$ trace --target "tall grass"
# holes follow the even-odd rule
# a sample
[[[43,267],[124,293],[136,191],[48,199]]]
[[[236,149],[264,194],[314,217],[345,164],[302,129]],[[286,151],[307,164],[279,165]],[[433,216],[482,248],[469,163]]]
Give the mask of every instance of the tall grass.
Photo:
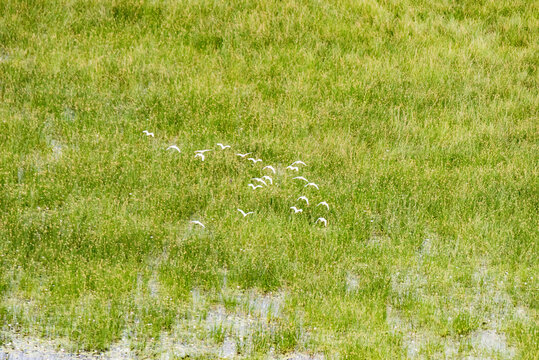
[[[486,319],[499,318],[494,329],[507,335],[507,343],[521,358],[537,357],[538,189],[538,7],[529,1],[289,1],[4,1],[0,2],[0,318],[5,326],[31,335],[71,340],[73,349],[105,350],[121,338],[126,328],[137,328],[133,342],[142,346],[187,316],[193,288],[209,294],[227,289],[286,292],[287,325],[284,320],[275,334],[260,333],[260,352],[302,350],[297,331],[309,332],[308,351],[349,358],[407,357],[407,336],[413,332],[441,339],[472,335],[491,326]],[[278,168],[274,185],[254,192],[247,185],[262,169],[234,155],[236,151],[250,152]],[[319,184],[320,191],[303,188],[284,167],[299,158],[309,165],[298,173]],[[329,213],[312,205],[297,217],[288,209],[304,194],[315,204],[325,199],[331,206]],[[475,295],[493,293],[507,295],[511,310],[504,315],[498,302]],[[412,323],[415,331],[392,327],[387,307],[398,310],[401,324]],[[204,162],[193,158],[193,150],[215,147]],[[423,348],[427,357],[439,356],[444,350],[434,343]],[[328,218],[328,228],[313,225],[318,215]],[[231,143],[233,150],[218,151],[215,142]],[[160,285],[157,295],[147,286],[153,279]],[[178,144],[183,153],[165,151],[170,144]],[[244,219],[235,208],[256,211]],[[190,220],[202,220],[207,229],[192,226]],[[458,350],[463,355],[482,350],[473,347]],[[155,139],[143,136],[144,129],[155,131]]]

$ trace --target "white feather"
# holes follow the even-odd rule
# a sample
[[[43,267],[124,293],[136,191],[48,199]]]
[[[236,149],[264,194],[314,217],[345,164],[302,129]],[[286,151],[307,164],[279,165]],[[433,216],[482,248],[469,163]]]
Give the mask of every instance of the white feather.
[[[307,184],[306,183],[305,187],[312,186],[316,188],[318,191],[319,189],[318,185],[312,182],[311,182]]]
[[[199,221],[191,221],[191,223],[198,225],[199,225],[204,228],[205,228],[205,225]]]
[[[247,212],[247,213],[243,211],[244,210],[238,208],[237,211],[239,211],[243,216],[244,217],[245,217],[250,214],[251,214],[255,213],[253,211]]]
[[[275,175],[276,173],[276,171],[274,167],[270,165],[266,166],[263,168],[263,170],[268,169],[272,170]]]
[[[321,205],[326,206],[329,211],[329,206],[327,202],[323,201],[324,202],[320,202],[317,206],[317,207]]]
[[[180,154],[181,152],[178,146],[174,145],[172,145],[168,147],[167,150],[174,149],[172,150],[177,150]]]

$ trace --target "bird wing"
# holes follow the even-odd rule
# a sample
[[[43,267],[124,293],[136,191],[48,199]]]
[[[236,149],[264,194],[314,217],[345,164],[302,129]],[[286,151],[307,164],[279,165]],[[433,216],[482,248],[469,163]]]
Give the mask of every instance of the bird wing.
[[[329,211],[329,206],[327,202],[323,201],[324,202],[320,202],[317,206],[323,205],[326,206]]]
[[[205,228],[204,224],[203,224],[199,221],[192,221],[190,222],[201,226],[204,228]]]
[[[253,178],[253,180],[255,180],[261,183],[262,183],[267,186],[267,184],[263,179],[259,178]]]

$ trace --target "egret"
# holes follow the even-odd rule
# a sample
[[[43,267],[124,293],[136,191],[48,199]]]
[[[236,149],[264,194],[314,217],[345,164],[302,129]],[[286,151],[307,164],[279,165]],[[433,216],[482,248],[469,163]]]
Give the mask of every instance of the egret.
[[[260,185],[255,185],[251,183],[247,185],[251,187],[252,187],[253,191],[254,190],[258,188],[262,188],[264,186]]]
[[[299,168],[297,167],[295,167],[290,165],[285,168],[288,169],[298,172],[296,171],[299,171]]]
[[[268,169],[272,170],[275,175],[276,173],[276,171],[274,167],[270,165],[266,166],[263,168],[263,170]]]
[[[247,153],[243,154],[239,153],[235,155],[242,157],[243,158],[244,158],[248,155],[252,154],[251,153]]]
[[[319,218],[315,221],[315,224],[319,222],[320,221],[321,223],[325,223],[324,224],[327,228],[327,220],[325,218],[321,217]]]
[[[205,228],[205,225],[199,221],[195,221],[197,220],[193,221],[189,221],[194,224],[199,225],[203,228]]]
[[[292,166],[295,165],[300,164],[306,166],[306,165],[303,161],[297,160],[299,161],[296,161],[291,164]]]
[[[305,185],[305,187],[312,186],[316,188],[318,191],[319,189],[318,185],[312,182],[309,182],[309,183]]]
[[[205,152],[212,151],[211,149],[206,149],[204,150],[196,150],[195,153],[204,154]]]
[[[292,179],[296,179],[305,181],[306,183],[310,183],[309,182],[306,178],[302,176],[297,176],[299,177],[295,177]]]
[[[144,130],[143,133],[147,136],[149,136],[154,137],[154,133],[150,132],[146,130]]]
[[[267,185],[267,183],[261,178],[253,178],[251,179],[259,182],[265,185],[266,187]]]
[[[255,213],[253,211],[247,212],[247,213],[243,211],[244,210],[238,208],[237,211],[239,211],[243,216],[244,217],[245,217],[250,214],[251,214]]]
[[[224,145],[221,143],[217,143],[217,145],[221,147],[222,151],[223,150],[227,148],[231,148],[231,146],[229,145]]]
[[[177,150],[180,154],[181,152],[178,146],[174,145],[169,146],[166,150],[171,150],[169,149]]]
[[[296,200],[303,200],[305,201],[307,205],[309,205],[309,201],[307,197],[305,196],[301,196]]]
[[[329,210],[329,206],[327,202],[323,201],[324,202],[320,202],[317,206],[317,207],[321,205],[326,206],[327,208],[327,210]]]
[[[203,153],[197,153],[195,156],[195,158],[200,157],[203,162],[205,159],[205,155],[204,157]]]
[[[300,213],[304,211],[301,209],[296,208],[298,207],[293,206],[289,208],[295,211],[293,212],[296,213]]]
[[[253,164],[256,164],[258,162],[262,162],[262,159],[249,158],[247,159],[253,162]]]
[[[269,184],[273,184],[273,181],[271,177],[266,175],[261,177],[263,178],[261,179],[266,179],[271,183]]]

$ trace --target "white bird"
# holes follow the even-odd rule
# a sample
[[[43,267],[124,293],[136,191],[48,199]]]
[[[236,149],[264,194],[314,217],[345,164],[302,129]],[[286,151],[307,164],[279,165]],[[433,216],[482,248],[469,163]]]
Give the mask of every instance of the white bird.
[[[197,153],[195,156],[195,158],[200,157],[203,162],[205,159],[205,155],[204,157],[203,153]]]
[[[181,153],[181,152],[178,146],[174,145],[169,146],[166,150],[170,150],[171,149],[176,150]]]
[[[253,191],[254,190],[260,187],[261,188],[264,186],[260,185],[255,185],[251,183],[247,185],[251,187],[252,187]]]
[[[246,154],[237,153],[236,155],[241,157],[244,158],[248,155],[252,154],[250,153],[244,153]]]
[[[327,202],[323,201],[324,202],[320,202],[317,206],[317,207],[321,205],[326,206],[329,211],[329,206]]]
[[[301,209],[296,208],[298,207],[293,206],[289,208],[295,211],[293,212],[296,213],[300,213],[304,211]]]
[[[254,180],[264,184],[266,187],[267,185],[267,183],[261,178],[252,178],[252,180]]]
[[[305,201],[307,205],[309,205],[309,201],[307,197],[305,196],[301,196],[296,200],[303,200]]]
[[[189,221],[194,224],[199,225],[203,228],[205,228],[205,225],[199,221]]]
[[[217,143],[217,145],[221,147],[222,151],[223,150],[227,148],[229,148],[232,146],[228,145],[224,145],[221,143]]]
[[[262,159],[249,158],[247,159],[251,161],[255,164],[260,161],[261,163],[262,161]]]
[[[318,191],[319,189],[318,185],[312,182],[310,182],[306,184],[305,187],[312,186],[316,188]]]
[[[195,153],[197,153],[202,154],[206,152],[211,151],[211,149],[207,149],[203,150],[196,150]]]
[[[304,181],[308,183],[309,182],[306,178],[302,176],[297,176],[299,177],[294,177],[293,179],[303,180]]]
[[[245,217],[250,214],[251,214],[255,213],[253,211],[247,212],[247,213],[242,210],[238,208],[237,210],[244,216],[242,217]]]
[[[315,224],[319,222],[320,221],[321,223],[325,223],[324,224],[327,228],[327,220],[325,218],[321,217],[319,218],[315,221]]]
[[[263,170],[268,169],[272,170],[275,175],[276,173],[276,171],[274,167],[270,165],[266,166],[263,168]]]
[[[261,177],[263,178],[261,179],[266,179],[271,183],[269,184],[273,184],[273,181],[271,177],[266,175]]]
[[[152,133],[146,130],[144,130],[143,133],[147,136],[149,136],[154,137],[154,133]]]
[[[306,164],[302,161],[299,160],[294,162],[291,164],[291,166],[299,164],[306,166]]]
[[[299,171],[299,168],[297,167],[295,167],[291,165],[290,165],[285,168],[288,169],[298,172],[296,171]]]

